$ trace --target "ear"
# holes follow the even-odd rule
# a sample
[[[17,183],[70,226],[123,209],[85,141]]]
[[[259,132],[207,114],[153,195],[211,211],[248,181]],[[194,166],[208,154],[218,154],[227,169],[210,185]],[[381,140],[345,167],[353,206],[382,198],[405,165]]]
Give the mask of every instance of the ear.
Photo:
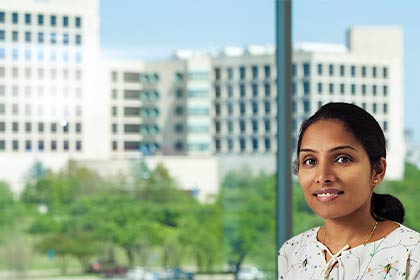
[[[383,157],[382,156],[375,166],[373,166],[372,178],[372,183],[373,187],[374,187],[380,184],[383,180],[384,179],[387,167],[387,163],[385,158]]]

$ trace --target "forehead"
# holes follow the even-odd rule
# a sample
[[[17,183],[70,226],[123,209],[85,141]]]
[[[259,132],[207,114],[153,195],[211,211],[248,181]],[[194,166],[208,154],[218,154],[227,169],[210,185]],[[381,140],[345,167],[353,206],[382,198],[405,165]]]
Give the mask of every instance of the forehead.
[[[362,147],[358,140],[354,136],[351,132],[341,121],[337,120],[332,120],[321,120],[314,123],[309,126],[304,133],[302,139],[301,148],[307,148],[307,146],[322,146],[328,147],[340,145],[350,145],[356,148],[362,148]]]

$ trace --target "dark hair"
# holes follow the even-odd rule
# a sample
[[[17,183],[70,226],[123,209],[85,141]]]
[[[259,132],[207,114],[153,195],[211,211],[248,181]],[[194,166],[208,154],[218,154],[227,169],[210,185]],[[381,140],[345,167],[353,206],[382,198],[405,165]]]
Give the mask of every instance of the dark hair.
[[[297,159],[294,166],[294,172],[298,172],[299,164],[298,157],[302,139],[305,132],[309,126],[318,121],[331,119],[340,121],[352,134],[363,147],[367,154],[370,162],[371,168],[377,170],[382,157],[386,159],[386,147],[384,134],[380,126],[373,116],[363,109],[355,105],[347,103],[338,102],[336,103],[329,103],[324,105],[313,115],[302,123],[297,145]],[[371,214],[377,220],[383,220],[387,219],[402,223],[404,219],[405,212],[402,203],[394,196],[387,194],[381,194],[373,193],[371,203]]]

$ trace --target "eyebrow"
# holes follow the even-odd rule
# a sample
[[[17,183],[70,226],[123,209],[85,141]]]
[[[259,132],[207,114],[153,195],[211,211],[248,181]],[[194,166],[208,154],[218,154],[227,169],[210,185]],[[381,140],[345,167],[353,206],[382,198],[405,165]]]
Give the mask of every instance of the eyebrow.
[[[344,146],[339,146],[332,148],[327,152],[334,152],[340,150],[346,149],[350,149],[356,151],[358,150],[352,146],[348,145],[342,145]],[[311,152],[316,153],[316,150],[315,150],[308,148],[303,148],[299,150],[299,154],[301,152]]]

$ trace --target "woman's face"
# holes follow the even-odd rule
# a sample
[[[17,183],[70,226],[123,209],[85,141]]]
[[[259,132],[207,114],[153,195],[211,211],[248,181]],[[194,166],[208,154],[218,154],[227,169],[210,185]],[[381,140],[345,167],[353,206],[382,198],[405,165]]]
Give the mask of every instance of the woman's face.
[[[375,176],[372,171],[368,156],[363,147],[350,132],[346,130],[342,122],[335,120],[322,120],[314,123],[308,127],[303,136],[299,153],[299,164],[298,177],[304,193],[306,201],[312,210],[324,219],[331,219],[342,218],[353,214],[370,212],[370,204],[371,196],[374,186],[372,182]]]

